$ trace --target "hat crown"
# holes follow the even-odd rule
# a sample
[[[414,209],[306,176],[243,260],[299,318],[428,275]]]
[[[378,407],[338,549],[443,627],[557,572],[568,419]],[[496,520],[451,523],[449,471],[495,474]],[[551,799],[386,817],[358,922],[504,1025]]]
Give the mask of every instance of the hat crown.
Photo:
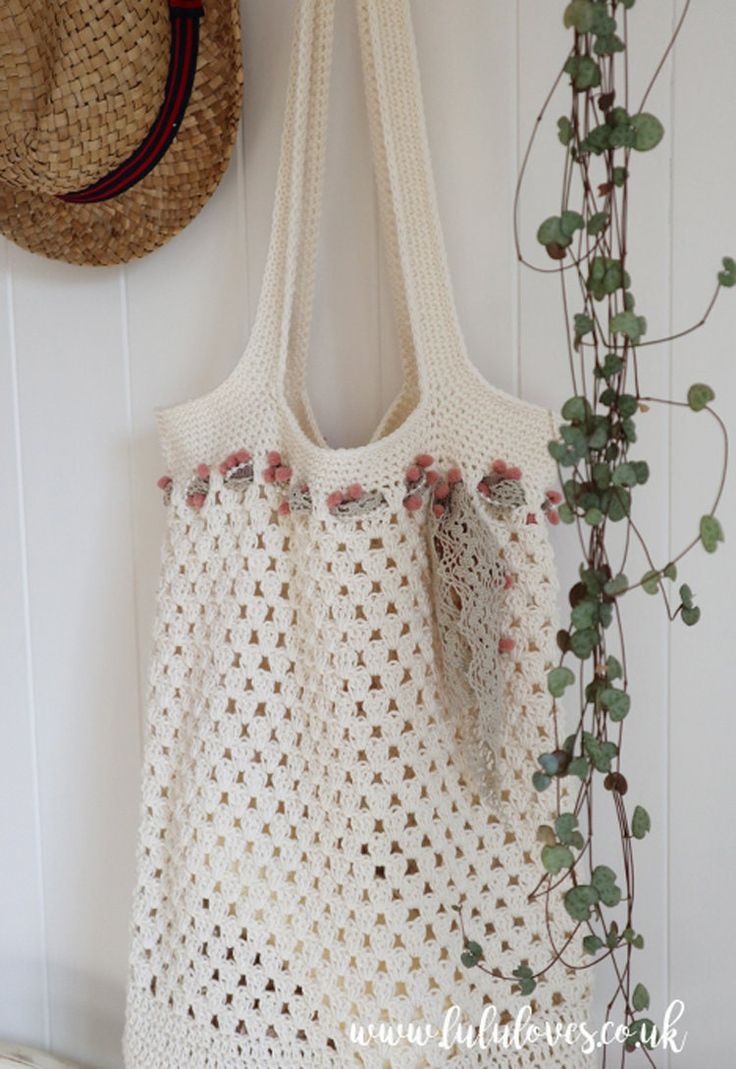
[[[162,102],[169,61],[170,20],[167,0],[56,0],[52,5],[42,0],[4,0],[0,10],[0,169],[5,183],[44,194],[72,193],[101,178],[125,160],[145,136]]]

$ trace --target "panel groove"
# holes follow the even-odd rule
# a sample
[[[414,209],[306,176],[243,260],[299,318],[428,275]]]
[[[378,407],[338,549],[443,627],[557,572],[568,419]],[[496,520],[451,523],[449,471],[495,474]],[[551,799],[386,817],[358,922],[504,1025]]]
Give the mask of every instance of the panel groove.
[[[512,310],[511,314],[512,364],[512,380],[514,392],[519,396],[523,396],[521,352],[521,285],[520,274],[524,268],[514,250],[514,268],[512,280]],[[514,68],[513,77],[514,107],[516,118],[514,125],[514,142],[512,153],[515,163],[514,179],[512,183],[512,198],[510,207],[513,229],[513,217],[515,202],[515,187],[521,164],[521,114],[519,85],[521,65],[520,58],[520,46],[521,30],[519,5],[515,10],[514,28],[515,36],[513,55]]]
[[[124,367],[123,384],[125,392],[124,402],[127,425],[127,461],[129,500],[130,504],[128,520],[131,557],[133,622],[136,682],[136,689],[138,696],[138,748],[142,760],[143,755],[145,708],[145,673],[141,655],[140,612],[140,594],[137,563],[136,544],[137,518],[135,488],[134,427],[132,371],[130,347],[127,280],[126,267],[122,266],[119,272],[120,317],[121,333],[121,350]]]
[[[31,621],[23,456],[20,426],[19,384],[12,266],[8,255],[6,293],[7,313],[9,329],[12,406],[14,426],[16,482],[18,495],[17,508],[20,543],[24,644],[26,662],[25,669],[31,748],[32,786],[37,870],[39,875],[39,911],[41,930],[41,944],[44,950],[42,967],[43,987],[43,1016],[42,1027],[43,1041],[47,1049],[51,1049],[50,996],[46,895],[42,838],[36,711]]]
[[[667,631],[665,691],[666,710],[664,747],[665,755],[665,798],[666,814],[663,823],[667,846],[666,855],[665,905],[663,922],[665,963],[664,969],[665,987],[663,1003],[667,1006],[674,997],[672,987],[671,948],[673,938],[671,900],[672,802],[672,766],[671,721],[673,705],[673,671],[672,626]],[[676,77],[677,47],[674,47],[670,60],[669,99],[671,142],[669,163],[668,202],[669,239],[668,246],[668,334],[674,333],[674,280],[675,174],[674,170],[676,127]],[[667,516],[668,538],[667,546],[668,560],[673,557],[674,491],[673,479],[674,431],[672,408],[666,409],[668,474],[667,485]],[[673,397],[675,387],[673,369],[674,343],[670,342],[667,348],[668,371],[667,380],[668,396]],[[675,30],[678,14],[678,0],[671,0],[671,33]],[[672,1057],[668,1049],[665,1058],[665,1069],[671,1069]]]
[[[245,346],[252,327],[254,313],[250,280],[250,265],[248,253],[248,223],[247,200],[247,185],[245,177],[246,159],[244,110],[239,121],[239,132],[236,144],[236,184],[238,204],[239,225],[242,236],[243,283],[245,291],[245,298],[242,303],[245,313],[242,317],[243,323],[243,328],[238,355]]]

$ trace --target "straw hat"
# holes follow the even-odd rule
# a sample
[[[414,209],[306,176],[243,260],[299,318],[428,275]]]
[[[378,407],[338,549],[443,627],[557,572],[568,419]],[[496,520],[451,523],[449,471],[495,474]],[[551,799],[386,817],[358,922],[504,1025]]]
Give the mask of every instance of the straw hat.
[[[242,95],[242,75],[238,0],[29,0],[2,0],[0,7],[0,232],[30,251],[79,264],[114,264],[140,257],[166,242],[192,220],[219,184],[236,138]]]

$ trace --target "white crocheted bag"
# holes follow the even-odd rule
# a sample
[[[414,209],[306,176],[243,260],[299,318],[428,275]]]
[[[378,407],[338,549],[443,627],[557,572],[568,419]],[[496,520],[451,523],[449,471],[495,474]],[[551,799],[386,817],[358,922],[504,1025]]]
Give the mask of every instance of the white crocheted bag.
[[[491,387],[470,363],[458,324],[436,209],[407,0],[356,0],[376,174],[404,365],[404,386],[369,442],[356,448],[332,449],[319,430],[304,386],[323,169],[334,0],[301,0],[298,13],[271,244],[256,322],[247,349],[229,377],[207,395],[156,413],[168,472],[162,483],[168,508],[150,679],[125,1041],[126,1069],[336,1067],[500,1066],[504,1069],[571,1069],[589,1062],[569,1048],[485,1051],[460,1046],[358,1044],[350,1034],[356,1024],[428,1022],[438,1027],[453,1004],[475,1025],[490,999],[503,1017],[526,1002],[505,982],[462,966],[457,904],[488,965],[509,976],[522,960],[536,968],[547,963],[549,933],[564,941],[567,917],[528,897],[539,877],[535,835],[541,804],[530,783],[537,753],[556,745],[545,673],[555,660],[556,578],[544,518],[555,470],[545,446],[554,432],[553,414]],[[580,1020],[588,1011],[588,974],[573,974],[560,962],[538,986],[532,1007],[539,1020]]]

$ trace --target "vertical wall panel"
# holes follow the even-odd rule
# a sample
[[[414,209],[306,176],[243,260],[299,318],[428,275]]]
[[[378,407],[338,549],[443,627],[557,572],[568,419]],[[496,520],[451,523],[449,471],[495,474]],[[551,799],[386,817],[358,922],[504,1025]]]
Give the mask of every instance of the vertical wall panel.
[[[352,4],[337,4],[322,225],[319,246],[314,328],[310,347],[308,383],[316,418],[330,445],[359,445],[370,439],[380,416],[379,308],[377,250],[377,214],[372,171],[370,139],[363,87],[357,22]]]
[[[569,393],[569,376],[564,339],[564,321],[558,276],[553,273],[539,273],[524,265],[518,265],[518,294],[519,387],[524,397],[535,402],[557,407]],[[510,42],[508,63],[515,62],[517,68],[516,143],[514,147],[515,180],[544,100],[564,61],[569,44],[569,34],[563,29],[559,6],[555,4],[540,5],[532,0],[518,0],[518,40],[513,47]],[[521,190],[518,216],[521,254],[525,260],[547,272],[554,266],[536,240],[537,227],[544,218],[555,213],[559,205],[562,178],[563,154],[556,136],[556,118],[567,107],[568,95],[563,85],[547,110],[545,118],[539,127]]]
[[[414,3],[413,8],[429,137],[438,194],[438,200],[461,323],[471,359],[492,383],[507,390],[515,390],[515,257],[511,239],[511,208],[516,177],[516,72],[515,68],[516,6],[503,0],[465,0],[460,4]]]
[[[332,445],[357,445],[369,438],[379,417],[380,389],[376,231],[376,213],[356,22],[352,4],[338,4],[336,19],[322,225],[318,253],[319,272],[308,371],[309,390],[318,423]],[[277,4],[259,0],[245,6],[243,19],[248,90],[245,109],[245,137],[248,256],[252,317],[260,291],[269,238],[285,100],[294,3],[284,0]]]
[[[29,645],[23,489],[23,461],[18,433],[17,370],[13,321],[12,282],[8,267],[8,243],[0,241],[0,457],[0,499],[3,503],[3,521],[0,525],[0,560],[2,591],[0,621],[2,697],[0,701],[0,752],[3,770],[0,779],[0,856],[4,875],[0,881],[0,1035],[23,1039],[46,1038],[48,1026],[42,870],[42,852],[39,837],[38,790],[32,668]]]
[[[129,909],[138,764],[132,576],[127,418],[120,337],[120,308],[117,272],[73,269],[13,250],[11,258],[14,285],[20,436],[23,459],[30,609],[50,991],[52,1048],[88,1059],[102,1069],[118,1065],[128,926],[121,921]]]
[[[281,126],[285,108],[294,0],[279,0],[275,3],[265,0],[241,1],[241,21],[243,37],[245,70],[244,133],[246,232],[246,261],[249,319],[253,320],[260,292],[270,232],[281,137]]]
[[[736,942],[730,918],[736,875],[736,836],[733,830],[734,793],[732,761],[735,745],[732,654],[734,633],[731,599],[736,582],[733,534],[736,527],[736,501],[731,474],[720,514],[728,540],[713,558],[698,549],[680,564],[681,579],[691,584],[704,615],[693,630],[674,624],[670,683],[672,734],[670,770],[670,795],[671,995],[685,1000],[688,1047],[671,1065],[721,1065],[730,1046],[728,1024],[733,1012],[733,964]],[[736,164],[736,144],[730,133],[736,124],[736,96],[732,78],[736,15],[733,4],[692,5],[676,55],[673,247],[673,301],[675,330],[698,321],[710,296],[722,255],[736,255],[736,227],[732,178]],[[672,540],[676,550],[696,535],[699,516],[711,508],[720,461],[721,439],[707,415],[678,410],[673,417],[672,456]],[[715,405],[733,434],[736,374],[732,345],[736,328],[736,300],[733,289],[724,291],[707,327],[673,344],[672,395],[683,400],[691,382],[711,383],[717,394]]]
[[[120,292],[122,306],[122,333],[119,345],[124,376],[123,388],[129,395],[129,411],[133,514],[132,521],[136,558],[136,601],[140,694],[145,694],[163,512],[156,480],[163,472],[154,414],[155,407],[171,405],[208,391],[226,377],[245,344],[248,314],[245,275],[243,184],[241,152],[237,147],[218,191],[188,228],[146,258],[126,265]]]

